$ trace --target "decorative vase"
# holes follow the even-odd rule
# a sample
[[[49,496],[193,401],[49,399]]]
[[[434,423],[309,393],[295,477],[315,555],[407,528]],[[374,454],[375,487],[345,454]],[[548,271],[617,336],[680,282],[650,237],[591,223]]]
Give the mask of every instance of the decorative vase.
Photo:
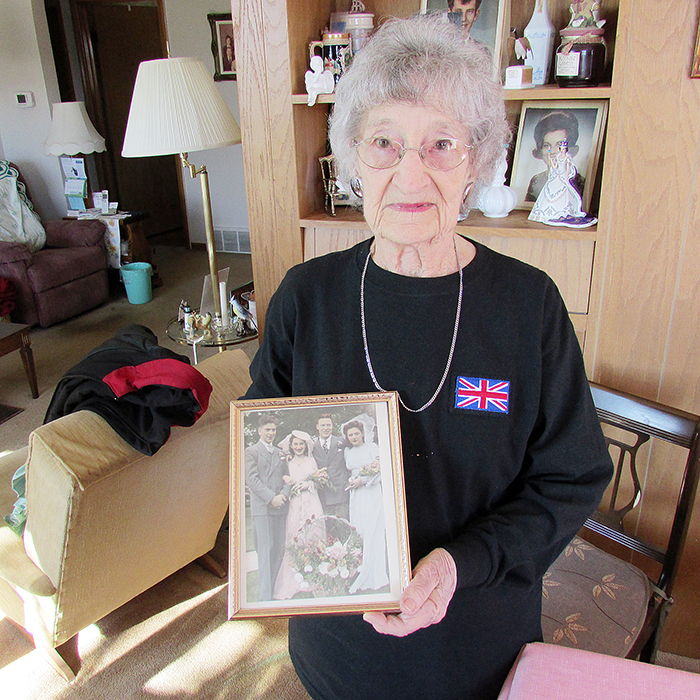
[[[514,208],[517,203],[517,194],[514,189],[505,184],[505,176],[507,168],[506,156],[505,151],[498,165],[494,179],[491,185],[483,189],[478,200],[478,207],[486,217],[493,218],[499,218],[506,217]]]
[[[545,85],[548,80],[553,54],[555,30],[548,16],[547,5],[547,0],[537,0],[533,14],[524,31],[524,36],[528,41],[530,46],[523,64],[533,68],[533,76],[532,81],[533,85]]]

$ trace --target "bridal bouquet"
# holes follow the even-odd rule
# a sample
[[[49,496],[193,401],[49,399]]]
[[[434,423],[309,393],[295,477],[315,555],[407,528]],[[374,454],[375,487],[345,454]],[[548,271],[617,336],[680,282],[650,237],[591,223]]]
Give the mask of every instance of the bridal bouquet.
[[[317,490],[330,485],[330,481],[328,477],[326,469],[320,469],[310,474],[302,481],[294,483],[291,489],[290,496],[297,496],[303,491],[309,489],[309,485],[314,485]],[[308,484],[305,489],[304,484]]]
[[[348,595],[350,586],[358,574],[362,559],[362,538],[353,526],[345,520],[334,516],[325,515],[320,517],[307,520],[295,537],[291,545],[287,547],[290,557],[290,564],[316,597],[328,597]]]
[[[375,461],[368,465],[360,469],[359,474],[360,477],[372,477],[379,473],[380,469],[380,465],[379,460],[375,460]]]

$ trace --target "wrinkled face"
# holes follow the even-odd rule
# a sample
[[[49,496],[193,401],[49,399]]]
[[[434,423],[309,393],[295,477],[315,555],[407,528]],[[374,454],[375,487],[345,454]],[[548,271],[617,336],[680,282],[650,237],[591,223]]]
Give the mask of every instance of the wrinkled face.
[[[306,442],[300,438],[293,436],[290,442],[290,447],[295,456],[301,456],[305,454],[306,450]]]
[[[266,443],[271,444],[275,437],[277,429],[275,423],[270,423],[258,427],[258,433],[261,440]]]
[[[346,436],[348,440],[352,446],[360,446],[363,442],[363,435],[362,431],[357,428],[353,427],[347,431]]]
[[[476,0],[454,0],[452,12],[462,12],[462,25],[463,33],[468,34],[479,15],[480,11],[476,6]]]
[[[400,245],[415,245],[452,234],[457,222],[466,187],[473,180],[469,154],[458,167],[448,170],[433,170],[424,164],[417,150],[407,150],[397,165],[384,169],[372,168],[357,158],[357,171],[362,180],[364,216],[375,236],[385,238]],[[426,106],[401,103],[389,103],[370,110],[365,118],[363,128],[357,140],[380,138],[390,139],[409,149],[418,149],[434,139],[454,139],[471,145],[470,134],[466,128],[449,115]]]
[[[333,428],[333,421],[329,418],[320,418],[317,423],[317,429],[319,436],[323,439],[327,439],[331,435]]]

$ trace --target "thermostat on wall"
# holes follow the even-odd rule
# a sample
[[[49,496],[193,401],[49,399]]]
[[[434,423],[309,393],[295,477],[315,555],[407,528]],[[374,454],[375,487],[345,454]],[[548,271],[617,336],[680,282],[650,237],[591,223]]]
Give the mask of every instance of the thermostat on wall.
[[[16,93],[16,100],[18,107],[33,107],[35,104],[34,96],[32,92],[25,92],[23,93]]]

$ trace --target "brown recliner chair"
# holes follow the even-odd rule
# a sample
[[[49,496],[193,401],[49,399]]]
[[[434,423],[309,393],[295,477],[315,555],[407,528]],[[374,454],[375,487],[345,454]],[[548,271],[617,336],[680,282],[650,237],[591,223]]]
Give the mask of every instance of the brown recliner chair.
[[[17,293],[16,307],[11,316],[11,321],[47,327],[98,306],[108,300],[109,290],[107,272],[107,262],[104,244],[105,224],[96,220],[58,220],[45,223],[46,245],[41,249],[33,253],[25,243],[0,241],[0,277],[10,279]]]

